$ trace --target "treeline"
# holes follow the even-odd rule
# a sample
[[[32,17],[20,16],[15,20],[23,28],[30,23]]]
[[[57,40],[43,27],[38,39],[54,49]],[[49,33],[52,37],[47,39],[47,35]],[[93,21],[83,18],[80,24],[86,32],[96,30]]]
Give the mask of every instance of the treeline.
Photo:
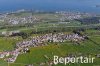
[[[88,17],[88,18],[76,19],[74,19],[81,22],[81,24],[87,24],[85,25],[92,24],[96,24],[100,23],[100,17]]]
[[[100,26],[85,26],[81,27],[83,26],[77,27],[66,27],[60,26],[62,27],[54,27],[44,28],[40,28],[28,29],[24,31],[20,31],[19,33],[11,33],[13,34],[9,36],[20,36],[24,39],[25,39],[32,35],[33,34],[42,34],[53,33],[66,32],[72,32],[76,30],[78,31],[82,31],[85,32],[87,30],[92,30],[90,29],[95,30],[100,30]]]
[[[32,34],[42,34],[53,33],[66,32],[73,32],[74,34],[74,31],[80,32],[84,32],[84,34],[86,30],[100,30],[100,26],[85,26],[83,27],[61,27],[57,28],[59,27],[53,28],[54,27],[48,28],[40,29],[32,30],[34,31],[30,32],[30,36]]]

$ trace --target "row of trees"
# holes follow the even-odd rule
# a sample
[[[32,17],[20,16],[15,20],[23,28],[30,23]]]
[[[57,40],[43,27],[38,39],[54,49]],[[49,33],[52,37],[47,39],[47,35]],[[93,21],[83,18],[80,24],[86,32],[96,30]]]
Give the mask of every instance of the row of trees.
[[[93,29],[96,30],[100,30],[100,26],[88,26],[86,27],[57,27],[43,28],[35,28],[30,30],[29,28],[29,30],[27,29],[26,31],[22,31],[18,33],[14,33],[10,36],[20,36],[24,39],[25,39],[32,35],[33,34],[41,34],[52,33],[65,32],[72,32],[76,33],[76,31],[80,31],[85,32],[87,30]]]

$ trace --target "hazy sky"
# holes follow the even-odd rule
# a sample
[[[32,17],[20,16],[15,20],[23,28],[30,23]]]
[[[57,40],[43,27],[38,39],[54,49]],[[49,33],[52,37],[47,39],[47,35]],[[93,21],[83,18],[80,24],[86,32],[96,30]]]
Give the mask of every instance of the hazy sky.
[[[94,6],[100,4],[100,0],[0,0],[0,12],[2,10],[3,11],[10,10],[25,9],[25,8],[28,9],[32,8],[33,9],[49,9],[53,10],[54,8],[54,10],[59,9],[74,9],[72,10],[76,9],[79,10],[77,9],[82,10],[82,9],[86,10],[84,9],[89,10],[89,8],[92,9],[92,10],[100,9],[100,8],[96,8],[96,9],[95,8]]]

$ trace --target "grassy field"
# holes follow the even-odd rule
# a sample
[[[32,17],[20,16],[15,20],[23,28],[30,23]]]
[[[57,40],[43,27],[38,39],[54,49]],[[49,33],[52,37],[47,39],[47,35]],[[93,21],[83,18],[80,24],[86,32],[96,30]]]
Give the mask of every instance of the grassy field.
[[[99,46],[88,40],[86,41],[81,43],[81,45],[74,45],[73,43],[69,42],[62,43],[58,43],[54,44],[56,43],[48,43],[51,45],[42,47],[31,48],[30,51],[32,52],[29,53],[20,55],[14,64],[10,64],[10,66],[24,66],[26,64],[34,64],[35,66],[39,66],[39,63],[49,61],[47,60],[52,60],[54,55],[63,56],[67,56],[65,55],[72,53],[70,54],[74,54],[78,55],[76,54],[81,53],[87,55],[92,54],[93,58],[95,55],[96,54],[100,53],[99,48],[100,50],[100,45]],[[68,66],[89,66],[100,65],[100,59],[98,58],[97,57],[93,64],[72,64]],[[100,44],[99,40],[100,40],[100,36],[98,34],[98,37],[92,36],[91,35],[91,39]],[[45,58],[44,54],[45,55],[48,56],[50,59]],[[55,66],[65,66],[61,64],[57,65]],[[55,45],[57,44],[58,44],[59,45]],[[49,65],[44,65],[47,66]]]
[[[9,50],[15,49],[14,48],[14,47],[16,43],[17,42],[22,40],[22,38],[20,37],[0,37],[0,51]]]
[[[69,42],[68,41],[63,43],[48,43],[48,46],[44,46],[40,47],[30,48],[30,53],[23,54],[19,55],[16,61],[14,62],[16,63],[8,63],[3,60],[5,59],[0,59],[0,66],[24,66],[28,64],[34,64],[34,66],[41,66],[39,65],[41,62],[45,62],[53,60],[53,56],[55,55],[62,56],[66,56],[68,54],[73,54],[77,55],[81,53],[88,56],[89,55],[91,54],[94,58],[95,54],[100,54],[100,30],[93,30],[87,29],[89,30],[86,30],[84,34],[86,33],[89,37],[92,40],[87,40],[83,42],[80,43],[80,45],[75,45],[75,43]],[[32,25],[28,27],[24,26],[19,28],[20,24],[18,26],[14,26],[7,28],[9,27],[4,25],[6,25],[6,22],[0,22],[0,26],[2,27],[2,26],[5,28],[0,29],[0,33],[4,31],[9,31],[18,30],[22,32],[28,33],[30,34],[32,32],[40,32],[40,34],[33,34],[30,36],[36,36],[43,35],[42,32],[49,33],[49,31],[53,32],[55,30],[59,32],[71,32],[77,28],[88,28],[92,26],[100,26],[100,24],[86,25],[80,24],[82,23],[74,20],[67,21],[65,20],[64,22],[60,20],[64,16],[60,14],[44,13],[43,14],[41,13],[37,14],[39,13],[21,12],[23,13],[19,13],[11,14],[7,17],[15,18],[16,17],[20,18],[25,17],[27,17],[31,15],[34,19],[34,17],[40,20],[40,23],[39,21],[36,23],[32,23]],[[8,50],[9,52],[9,50],[13,50],[16,43],[23,40],[21,37],[17,36],[15,37],[0,37],[0,52]],[[96,58],[96,59],[93,64],[75,64],[65,65],[68,66],[100,66],[100,58]],[[52,65],[55,66],[66,66],[62,64],[58,64],[60,65]],[[48,66],[46,62],[45,66]],[[47,59],[45,56],[45,55],[48,57]]]
[[[99,34],[95,34],[91,35],[91,33],[95,33],[100,31],[94,30],[87,30],[86,33],[90,34],[89,37],[90,38],[92,38],[90,39],[94,41],[87,40],[83,42],[82,41],[80,45],[73,45],[75,44],[71,42],[57,43],[48,43],[48,46],[39,47],[31,48],[30,49],[30,53],[23,54],[18,56],[18,57],[15,63],[12,63],[8,64],[1,59],[0,60],[0,66],[9,66],[7,65],[12,66],[24,66],[28,64],[34,64],[34,66],[39,66],[39,63],[48,61],[52,60],[54,55],[62,56],[66,56],[68,54],[74,54],[76,55],[80,53],[87,55],[91,54],[94,58],[95,54],[99,54],[100,53],[100,36]],[[22,38],[18,37],[0,37],[0,51],[7,50],[9,50],[13,49],[14,44],[17,42],[22,40]],[[91,66],[100,65],[100,58],[96,58],[96,59],[93,64],[76,64],[66,65],[69,66]],[[58,66],[66,66],[62,64],[58,64],[60,65],[55,65]],[[46,55],[49,59],[48,59],[44,56]],[[46,63],[45,66],[48,66]],[[34,34],[33,36],[35,36]],[[96,42],[97,44],[95,44]],[[97,45],[98,43],[99,45]]]

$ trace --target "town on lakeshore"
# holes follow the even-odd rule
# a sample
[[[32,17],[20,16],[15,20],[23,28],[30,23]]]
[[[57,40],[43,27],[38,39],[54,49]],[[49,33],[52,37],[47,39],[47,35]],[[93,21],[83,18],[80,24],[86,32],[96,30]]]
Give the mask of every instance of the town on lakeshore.
[[[59,63],[55,64],[53,59],[54,59],[55,54],[57,56],[64,57],[86,57],[90,56],[93,57],[91,62],[91,63],[68,63],[66,65],[71,66],[91,66],[100,65],[100,14],[91,13],[81,12],[76,12],[62,11],[48,12],[42,11],[38,11],[26,10],[22,9],[14,12],[0,13],[0,66],[66,66],[64,65],[66,64]],[[65,62],[63,61],[61,60],[61,62]],[[95,57],[95,60],[92,60],[94,59]],[[89,62],[91,60],[90,58]],[[80,60],[79,62],[81,62]]]

